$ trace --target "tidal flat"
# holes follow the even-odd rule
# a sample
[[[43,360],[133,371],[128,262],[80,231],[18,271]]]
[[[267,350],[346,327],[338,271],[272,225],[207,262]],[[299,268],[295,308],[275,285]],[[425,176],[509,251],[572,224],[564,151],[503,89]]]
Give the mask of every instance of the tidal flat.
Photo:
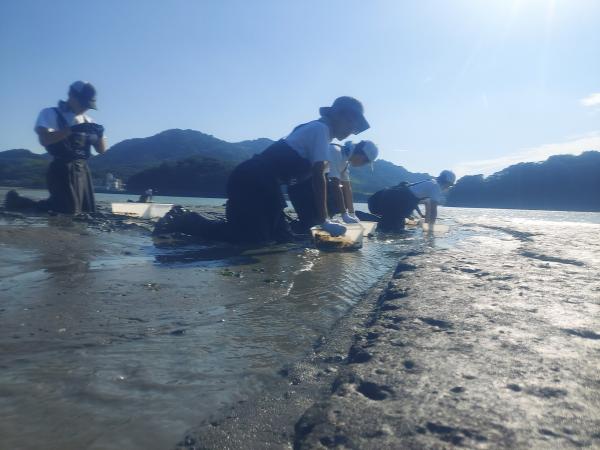
[[[32,217],[3,213],[0,218],[0,307],[1,447],[19,449],[40,446],[51,449],[325,448],[334,445],[350,448],[429,448],[439,446],[538,448],[599,445],[600,396],[599,359],[600,353],[599,214],[445,208],[441,219],[451,230],[440,236],[428,236],[416,230],[401,236],[380,235],[366,240],[362,250],[346,253],[318,252],[308,243],[244,250],[221,244],[153,240],[148,222],[110,218],[73,221],[62,218]],[[196,207],[210,214],[220,214],[220,206]]]

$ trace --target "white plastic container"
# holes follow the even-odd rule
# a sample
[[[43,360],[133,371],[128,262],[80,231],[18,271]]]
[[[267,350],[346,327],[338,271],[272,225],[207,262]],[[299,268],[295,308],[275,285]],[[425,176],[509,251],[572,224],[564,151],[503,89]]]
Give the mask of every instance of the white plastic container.
[[[347,228],[345,234],[337,237],[332,236],[326,231],[322,230],[320,226],[311,227],[311,233],[315,242],[316,247],[323,250],[351,250],[361,248],[364,234],[364,228],[358,223],[356,224],[343,224],[343,226]]]
[[[432,233],[436,235],[438,235],[446,233],[449,231],[449,226],[448,226],[444,224],[440,224],[436,222],[435,224],[431,226],[428,223],[424,222],[422,224],[423,231],[427,233]]]
[[[363,234],[367,236],[373,234],[377,227],[378,223],[373,221],[361,221],[360,224],[363,228]]]
[[[151,203],[122,202],[124,203],[111,203],[112,210],[113,214],[120,215],[124,215],[132,217],[137,217],[146,219],[159,218],[163,217],[174,205],[173,204]]]

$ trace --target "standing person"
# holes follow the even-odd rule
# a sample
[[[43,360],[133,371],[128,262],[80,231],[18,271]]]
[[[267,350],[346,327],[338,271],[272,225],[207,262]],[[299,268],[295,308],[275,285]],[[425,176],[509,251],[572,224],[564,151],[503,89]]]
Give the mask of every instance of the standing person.
[[[138,203],[148,203],[153,201],[153,190],[150,188],[146,189],[143,194],[141,194],[138,200]]]
[[[350,142],[346,142],[342,147],[331,143],[330,148],[329,171],[328,176],[329,180],[328,187],[333,205],[330,208],[330,215],[341,214],[342,220],[346,223],[358,223],[359,219],[355,215],[352,190],[349,172],[350,167],[360,167],[372,162],[378,157],[378,150],[375,144],[370,141],[362,141],[357,144]]]
[[[401,183],[397,186],[379,191],[372,195],[368,201],[369,210],[372,214],[377,216],[379,224],[378,229],[382,231],[398,232],[404,229],[405,220],[420,204],[424,204],[426,209],[424,221],[430,225],[434,224],[437,218],[437,208],[443,199],[443,192],[448,190],[456,181],[456,175],[451,170],[443,170],[438,177],[411,184]]]
[[[364,116],[362,103],[351,97],[338,97],[331,106],[320,108],[321,118],[298,126],[284,139],[277,141],[261,153],[237,166],[229,178],[227,188],[228,199],[226,211],[229,226],[236,240],[250,242],[281,241],[290,240],[291,234],[283,211],[286,206],[286,202],[281,191],[281,184],[289,185],[293,182],[309,192],[308,200],[314,204],[315,216],[309,218],[303,217],[303,205],[294,202],[294,186],[289,186],[288,192],[295,208],[300,217],[312,225],[319,224],[332,235],[341,235],[346,231],[344,226],[329,221],[326,199],[327,189],[325,172],[327,168],[329,156],[329,145],[332,139],[343,140],[351,134],[358,134],[370,127]]]
[[[40,143],[53,158],[47,170],[47,187],[50,195],[47,201],[36,202],[19,196],[16,191],[8,192],[6,199],[6,209],[22,209],[33,208],[71,214],[96,211],[91,175],[87,163],[92,147],[100,154],[106,151],[107,145],[103,134],[105,129],[100,125],[95,123],[84,113],[89,109],[96,109],[96,89],[89,82],[77,81],[69,85],[68,100],[59,102],[57,107],[44,108],[39,114],[34,128]]]

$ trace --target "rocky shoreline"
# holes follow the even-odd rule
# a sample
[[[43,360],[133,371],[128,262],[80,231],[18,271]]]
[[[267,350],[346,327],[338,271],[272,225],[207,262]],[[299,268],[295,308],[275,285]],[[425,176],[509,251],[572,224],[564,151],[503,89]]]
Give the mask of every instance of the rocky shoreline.
[[[198,426],[176,446],[177,450],[255,448],[286,448],[303,449],[326,448],[386,449],[409,448],[594,448],[600,446],[600,381],[599,370],[600,338],[597,319],[600,308],[600,287],[589,280],[598,279],[599,266],[587,262],[544,253],[551,238],[513,229],[488,229],[502,245],[477,251],[471,243],[448,248],[428,248],[407,256],[399,263],[393,275],[370,292],[302,362],[281,371],[282,381],[263,397],[238,404],[224,419]]]

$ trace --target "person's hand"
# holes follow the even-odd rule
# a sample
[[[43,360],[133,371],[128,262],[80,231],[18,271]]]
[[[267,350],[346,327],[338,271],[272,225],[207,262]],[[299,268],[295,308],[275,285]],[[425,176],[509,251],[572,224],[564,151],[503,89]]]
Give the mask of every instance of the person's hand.
[[[96,123],[86,122],[84,123],[77,124],[70,127],[72,132],[83,133],[90,135],[94,135],[97,136],[97,139],[102,139],[104,132],[104,127]]]
[[[340,224],[332,222],[333,221],[327,220],[321,225],[322,229],[327,232],[332,236],[335,237],[343,235],[346,231],[346,227]]]
[[[354,214],[346,212],[345,211],[342,215],[342,219],[344,222],[345,223],[350,224],[355,223],[359,223],[360,221]]]

